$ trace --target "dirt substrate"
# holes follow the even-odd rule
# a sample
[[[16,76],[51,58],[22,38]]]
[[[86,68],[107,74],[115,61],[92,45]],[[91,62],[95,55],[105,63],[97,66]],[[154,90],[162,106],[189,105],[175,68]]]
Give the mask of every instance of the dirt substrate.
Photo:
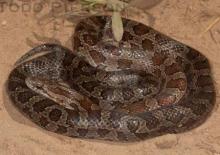
[[[38,14],[34,17],[34,13],[26,12],[19,10],[13,11],[6,7],[0,14],[0,84],[1,88],[0,99],[0,155],[62,155],[66,154],[83,155],[92,154],[100,155],[104,154],[127,155],[184,155],[220,155],[220,110],[218,107],[220,100],[218,90],[220,87],[220,22],[220,0],[164,0],[162,2],[147,11],[149,15],[143,16],[142,15],[132,16],[137,20],[141,20],[152,27],[173,38],[193,47],[205,55],[210,61],[213,71],[217,93],[216,106],[210,118],[201,126],[189,132],[175,135],[166,135],[137,143],[125,144],[75,139],[48,132],[38,127],[18,112],[8,99],[5,89],[5,82],[14,62],[23,54],[29,50],[31,45],[49,41],[56,42],[56,40],[47,39],[45,36],[59,39],[66,46],[71,47],[69,40],[73,31],[72,24],[62,19],[57,19],[39,26],[38,17],[41,17],[45,14]]]

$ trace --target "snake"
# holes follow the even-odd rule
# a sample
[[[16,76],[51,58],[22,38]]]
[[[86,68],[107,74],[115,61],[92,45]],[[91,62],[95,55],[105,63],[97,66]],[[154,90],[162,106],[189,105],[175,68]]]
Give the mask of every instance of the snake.
[[[116,41],[113,34],[111,16],[91,16],[83,19],[78,23],[72,36],[72,50],[61,45],[49,43],[42,44],[33,48],[19,59],[15,64],[9,75],[7,85],[7,91],[12,102],[21,112],[39,126],[49,131],[75,138],[105,140],[123,142],[128,142],[139,141],[167,134],[176,134],[191,130],[205,122],[210,115],[215,104],[215,96],[216,96],[211,69],[208,59],[198,51],[165,35],[142,23],[122,17],[124,33],[121,41]]]

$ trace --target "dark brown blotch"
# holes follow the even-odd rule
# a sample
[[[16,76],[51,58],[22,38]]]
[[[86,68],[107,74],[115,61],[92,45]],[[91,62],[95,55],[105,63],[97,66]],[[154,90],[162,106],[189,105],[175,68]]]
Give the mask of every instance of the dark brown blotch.
[[[75,32],[78,33],[82,33],[82,31],[91,32],[93,32],[94,34],[95,30],[94,26],[93,26],[89,24],[85,21],[83,21],[78,24],[77,25],[75,29]]]
[[[71,65],[73,60],[75,57],[75,55],[71,54],[65,54],[64,60],[63,61],[63,65],[66,66],[70,66]]]
[[[213,92],[209,92],[201,91],[195,96],[199,99],[205,99],[211,102],[213,102],[215,99],[215,93]]]
[[[36,93],[33,93],[35,92],[29,90],[29,91],[20,92],[18,96],[17,97],[18,101],[21,103],[25,103],[29,101],[30,99],[36,95]]]
[[[205,60],[197,62],[193,65],[195,69],[199,70],[204,69],[210,68],[209,63],[207,59],[205,59]]]
[[[85,23],[84,22],[80,22],[76,27],[75,30],[76,32],[84,30],[86,28],[84,27]]]
[[[183,69],[185,73],[189,72],[191,69],[191,64],[185,64],[184,69]]]
[[[14,91],[17,89],[15,88],[21,87],[25,89],[29,89],[28,88],[25,82],[24,81],[20,81],[12,80],[9,79],[8,84],[8,90],[10,91]]]
[[[51,120],[55,122],[57,122],[60,118],[62,115],[62,111],[59,109],[53,109],[49,114],[50,121]]]
[[[157,43],[159,43],[163,41],[166,41],[167,39],[165,36],[159,33],[158,32],[155,36],[155,39]]]
[[[167,75],[171,75],[178,72],[181,72],[182,70],[181,66],[176,63],[174,63],[171,65],[166,67],[165,70],[165,71]]]
[[[193,112],[194,114],[199,115],[203,115],[209,111],[211,109],[207,107],[209,106],[208,105],[202,102],[201,103],[196,101],[190,101],[187,103],[187,107],[191,107],[190,108]]]
[[[84,109],[89,112],[90,111],[91,111],[93,103],[91,100],[87,99],[86,99],[80,103],[80,106]]]
[[[193,49],[189,49],[191,50],[186,54],[188,55],[186,55],[189,60],[193,60],[197,58],[199,56],[200,56],[199,52]]]
[[[105,101],[106,100],[107,100],[109,96],[112,96],[114,91],[115,90],[111,88],[107,88],[103,90],[101,94],[101,95]]]
[[[88,112],[88,118],[90,122],[96,122],[101,121],[101,111],[97,110],[92,111]]]
[[[146,26],[140,23],[140,24],[134,26],[133,29],[135,34],[138,35],[143,35],[147,33],[149,33],[150,30],[151,29]]]
[[[102,53],[99,52],[95,50],[92,50],[88,53],[90,53],[90,55],[97,64],[103,63],[106,59],[102,54]]]
[[[142,41],[142,46],[144,50],[152,51],[154,49],[154,45],[152,41],[148,39],[146,39]]]
[[[133,62],[131,60],[123,59],[119,59],[118,62],[118,68],[121,69],[125,69],[130,68]]]
[[[26,78],[25,75],[18,71],[20,70],[16,69],[12,71],[10,75],[10,79],[11,78],[15,77],[22,80],[23,79],[24,80]]]
[[[138,86],[139,84],[140,88],[145,88],[150,86],[148,85],[152,85],[156,87],[157,87],[159,83],[157,78],[156,78],[151,74],[145,74],[147,75],[141,77],[141,78],[138,82]]]
[[[176,61],[179,65],[184,65],[184,58],[179,56],[177,56]]]
[[[7,85],[8,83],[8,90],[11,91],[15,91],[15,90],[18,86],[24,88],[28,88],[26,85],[25,80],[26,76],[25,78],[25,75],[24,75],[17,70],[15,70],[11,72],[9,76],[9,79]]]
[[[94,26],[88,24],[84,24],[84,28],[86,32],[92,33],[96,33],[96,30]]]
[[[158,98],[158,101],[159,105],[163,106],[167,105],[171,105],[175,102],[176,98],[174,95],[168,95],[166,96],[162,96]]]
[[[73,83],[70,83],[71,88],[77,91],[80,91],[81,90],[79,86],[80,85],[75,84],[77,83],[71,82]]]
[[[98,104],[99,103],[99,99],[92,96],[89,98],[93,103]]]
[[[187,83],[185,79],[179,78],[181,79],[173,79],[167,82],[167,88],[177,88],[182,91],[186,89],[187,85]]]
[[[103,29],[106,23],[106,18],[104,17],[99,16],[101,17],[92,17],[90,18],[94,24],[100,28],[101,29]]]
[[[152,58],[154,65],[162,65],[164,62],[166,58],[166,56],[162,54],[156,53],[155,54],[153,58]]]
[[[31,112],[30,107],[26,106],[22,108],[22,110],[27,116],[31,118],[32,114],[32,110]]]
[[[39,122],[40,126],[45,127],[49,124],[49,122],[46,117],[42,116],[39,118]]]
[[[207,75],[208,76],[199,76],[197,80],[196,85],[202,87],[210,85],[214,84],[213,83],[213,81],[211,77]]]
[[[51,100],[47,99],[43,100],[42,100],[38,102],[34,103],[33,108],[34,111],[38,113],[41,112],[43,112],[45,109],[46,108],[51,106],[55,104],[55,102]]]
[[[77,69],[78,72],[82,72],[82,68],[86,68],[84,67],[89,68],[90,66],[86,61],[82,60],[78,62],[78,69],[77,67],[78,71]],[[75,68],[74,72],[76,70]]]
[[[123,34],[123,36],[122,40],[125,41],[133,40],[133,36],[128,32],[126,30]]]
[[[143,101],[139,101],[139,102],[132,103],[131,105],[127,106],[127,105],[124,107],[122,108],[125,109],[127,112],[128,110],[130,114],[136,114],[141,113],[146,111],[146,107]]]
[[[96,45],[98,41],[99,41],[97,36],[95,35],[88,34],[84,34],[83,37],[85,43],[91,46],[92,46]]]

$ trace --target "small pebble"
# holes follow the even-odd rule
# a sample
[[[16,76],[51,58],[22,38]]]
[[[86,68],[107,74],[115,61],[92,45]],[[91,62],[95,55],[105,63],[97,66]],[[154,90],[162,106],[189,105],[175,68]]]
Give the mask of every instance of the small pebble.
[[[2,26],[6,26],[7,22],[7,20],[6,22],[5,20],[1,22],[1,24]]]

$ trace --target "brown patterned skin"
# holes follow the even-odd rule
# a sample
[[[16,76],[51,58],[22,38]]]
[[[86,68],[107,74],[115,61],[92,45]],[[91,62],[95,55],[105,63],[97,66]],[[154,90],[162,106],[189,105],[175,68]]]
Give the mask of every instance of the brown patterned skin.
[[[33,121],[47,130],[73,137],[89,138],[118,141],[136,141],[157,136],[168,133],[179,133],[196,127],[206,120],[214,107],[215,99],[215,92],[209,64],[208,60],[201,54],[195,50],[172,39],[140,23],[123,18],[124,30],[123,40],[118,43],[114,39],[110,28],[111,22],[107,16],[98,16],[96,17],[90,17],[82,21],[77,25],[74,36],[74,51],[78,52],[77,54],[59,45],[51,44],[45,44],[34,48],[26,54],[18,61],[16,66],[10,74],[8,81],[8,93],[14,104]],[[42,54],[37,57],[32,57],[37,54]]]

